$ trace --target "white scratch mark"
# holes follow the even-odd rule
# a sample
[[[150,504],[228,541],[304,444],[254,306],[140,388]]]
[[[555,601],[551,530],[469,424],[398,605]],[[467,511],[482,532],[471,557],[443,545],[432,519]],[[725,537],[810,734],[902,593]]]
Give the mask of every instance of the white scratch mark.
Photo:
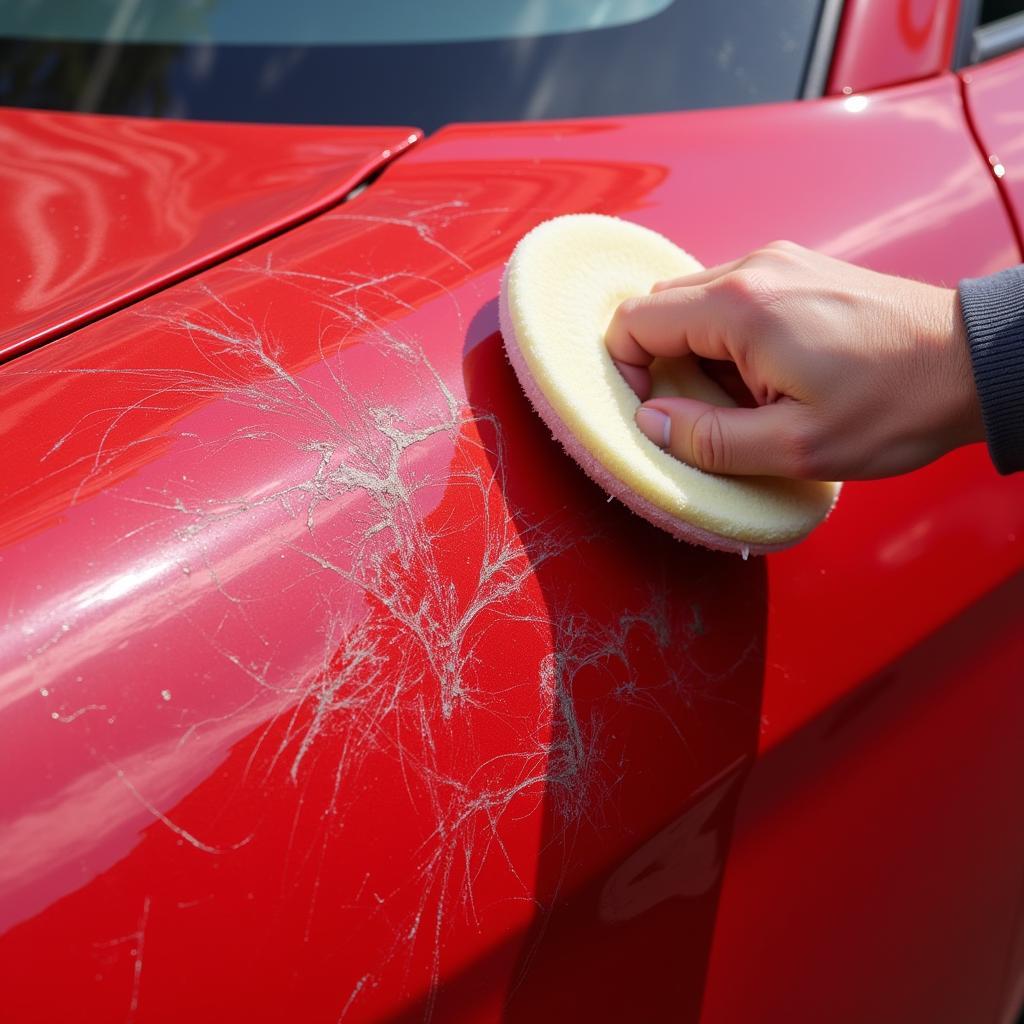
[[[132,983],[129,1007],[127,1019],[128,1024],[134,1022],[139,1003],[142,972],[143,968],[146,933],[151,905],[151,898],[148,894],[144,899],[139,925],[135,934],[132,938],[135,944],[130,951],[132,959]]]
[[[60,715],[55,712],[51,716],[56,720],[66,724],[73,722],[83,715],[90,711],[103,711],[108,710],[108,706],[104,704],[88,704],[76,710],[68,715]]]
[[[354,1003],[366,984],[373,976],[370,974],[364,974],[357,982],[337,1019],[339,1023],[345,1018]]]
[[[234,844],[224,847],[215,847],[203,842],[187,830],[172,821],[142,795],[121,769],[115,767],[115,775],[144,808],[173,832],[189,844],[204,852],[219,855],[237,850],[247,845],[253,838],[253,834]]]

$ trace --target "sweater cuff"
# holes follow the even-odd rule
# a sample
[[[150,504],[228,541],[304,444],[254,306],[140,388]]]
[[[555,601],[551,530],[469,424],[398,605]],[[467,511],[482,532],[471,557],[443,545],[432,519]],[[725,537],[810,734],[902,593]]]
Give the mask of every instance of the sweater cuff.
[[[962,280],[959,286],[960,305],[966,329],[974,377],[979,397],[988,446],[992,461],[1000,473],[1007,474],[1024,469],[1024,265],[985,277]]]

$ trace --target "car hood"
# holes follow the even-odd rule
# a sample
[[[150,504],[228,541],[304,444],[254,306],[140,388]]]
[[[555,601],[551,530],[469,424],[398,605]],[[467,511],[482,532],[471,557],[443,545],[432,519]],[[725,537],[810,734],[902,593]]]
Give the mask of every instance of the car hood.
[[[420,135],[409,127],[337,127],[225,124],[4,109],[0,110],[0,147],[5,155],[0,170],[0,237],[5,239],[4,269],[0,274],[0,306],[5,312],[0,334],[0,358],[9,357],[108,312],[330,206]]]

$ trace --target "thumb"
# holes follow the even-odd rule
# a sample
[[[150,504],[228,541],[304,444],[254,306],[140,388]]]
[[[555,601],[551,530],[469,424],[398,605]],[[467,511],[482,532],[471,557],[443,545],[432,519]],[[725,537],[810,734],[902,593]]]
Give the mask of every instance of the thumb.
[[[788,399],[756,408],[718,407],[692,398],[657,398],[641,405],[636,414],[636,424],[650,440],[682,461],[710,473],[733,475],[764,475],[802,477],[801,462],[792,439],[795,435],[794,422],[799,413],[798,404]]]

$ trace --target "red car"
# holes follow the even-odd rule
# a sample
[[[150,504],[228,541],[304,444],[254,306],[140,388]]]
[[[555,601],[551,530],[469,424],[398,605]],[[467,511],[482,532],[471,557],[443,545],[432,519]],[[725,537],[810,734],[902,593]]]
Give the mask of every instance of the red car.
[[[0,988],[4,1021],[359,1021],[1012,1022],[1024,998],[1024,478],[999,478],[979,445],[902,478],[848,485],[832,517],[799,547],[750,561],[679,544],[604,498],[542,429],[503,356],[495,303],[502,266],[519,237],[543,219],[580,210],[614,214],[660,230],[710,265],[782,236],[881,270],[949,284],[1021,261],[1024,198],[1024,4],[946,0],[614,0],[608,3],[431,4],[125,0],[80,4],[0,3],[0,190],[3,470],[0,480]]]

